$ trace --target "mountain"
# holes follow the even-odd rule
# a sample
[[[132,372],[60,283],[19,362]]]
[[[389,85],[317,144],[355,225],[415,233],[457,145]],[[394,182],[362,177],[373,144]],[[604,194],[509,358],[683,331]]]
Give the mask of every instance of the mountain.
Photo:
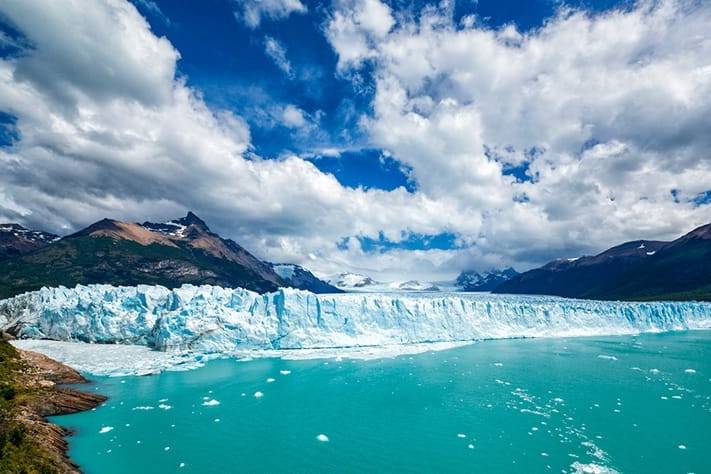
[[[510,267],[502,270],[493,269],[489,271],[481,273],[471,270],[460,273],[455,282],[456,287],[461,291],[476,292],[492,291],[504,282],[514,277],[520,273]]]
[[[280,277],[286,286],[310,291],[314,293],[342,293],[342,290],[318,278],[305,268],[294,264],[277,264],[271,263],[272,268]]]
[[[438,286],[429,282],[422,282],[415,280],[401,281],[383,282],[377,281],[370,277],[362,274],[346,272],[337,275],[328,280],[330,284],[342,290],[353,292],[357,291],[364,292],[388,292],[411,291],[441,291]]]
[[[215,285],[229,287],[241,287],[260,292],[275,290],[284,283],[269,264],[262,262],[232,240],[222,238],[211,231],[206,224],[190,211],[184,218],[164,223],[146,222],[142,224],[103,219],[76,233],[12,258],[0,262],[0,299],[44,286],[74,286],[78,284],[105,283],[116,285],[158,284],[171,288],[187,283]]]
[[[440,291],[439,287],[429,282],[422,282],[415,280],[410,280],[403,282],[396,282],[389,284],[390,288],[394,290],[407,291]]]
[[[586,256],[575,259],[560,259],[514,277],[496,288],[495,293],[516,293],[545,294],[589,299],[652,300],[688,300],[692,299],[711,300],[711,224],[706,224],[671,242],[638,240],[619,245],[594,256]]]
[[[368,276],[356,273],[344,272],[329,279],[328,283],[338,288],[345,289],[366,289],[378,285],[378,283],[370,277]]]
[[[60,238],[57,235],[46,232],[30,230],[18,224],[9,223],[7,224],[0,224],[0,261],[13,257],[23,255],[43,247]]]

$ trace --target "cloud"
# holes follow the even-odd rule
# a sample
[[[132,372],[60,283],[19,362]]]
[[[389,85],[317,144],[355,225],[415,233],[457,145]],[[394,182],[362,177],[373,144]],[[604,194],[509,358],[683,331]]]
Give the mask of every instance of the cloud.
[[[389,6],[377,0],[342,0],[336,7],[327,25],[325,33],[327,38],[338,54],[338,69],[343,70],[349,67],[359,66],[364,60],[374,55],[377,42],[386,36],[395,23]]]
[[[341,72],[360,71],[368,61],[375,90],[371,113],[361,118],[373,145],[389,150],[395,158],[409,167],[419,192],[438,202],[448,201],[459,211],[457,218],[477,219],[481,226],[474,235],[460,230],[458,221],[448,225],[472,246],[470,266],[485,254],[525,266],[559,256],[573,256],[581,252],[594,252],[629,238],[671,238],[711,219],[711,206],[694,203],[694,197],[711,187],[711,70],[707,61],[711,54],[711,5],[705,2],[667,1],[642,1],[629,8],[597,14],[564,9],[538,29],[523,33],[510,24],[498,30],[481,27],[470,21],[455,26],[449,11],[428,7],[412,18],[402,17],[396,26],[386,20],[377,32],[359,21],[373,7],[357,1],[339,5],[332,15],[325,34],[339,58]],[[525,164],[528,179],[517,179],[505,171]],[[675,201],[670,194],[672,189],[682,190],[683,198]]]
[[[284,72],[287,77],[291,78],[295,77],[291,65],[286,55],[286,49],[281,42],[270,36],[265,36],[265,53],[277,66],[280,69]]]
[[[289,104],[282,111],[281,117],[283,125],[289,128],[302,128],[308,125],[308,121],[303,110],[293,105]]]
[[[593,15],[578,11],[562,11],[537,30],[487,29],[470,22],[453,25],[450,12],[431,7],[416,15],[401,15],[375,0],[338,3],[323,30],[339,57],[339,74],[359,73],[374,85],[371,109],[357,120],[370,147],[381,148],[406,167],[417,191],[347,188],[303,158],[289,153],[273,161],[255,155],[248,124],[233,112],[208,106],[200,93],[175,73],[180,54],[166,38],[157,38],[133,4],[117,0],[91,2],[10,0],[0,3],[0,14],[33,45],[18,56],[0,58],[0,109],[16,119],[17,141],[0,149],[0,220],[18,220],[29,226],[67,232],[107,216],[133,220],[170,218],[192,208],[219,232],[236,239],[265,259],[303,263],[324,275],[350,269],[388,278],[403,274],[422,279],[441,279],[463,269],[515,264],[519,270],[555,257],[575,256],[633,238],[669,238],[711,219],[711,204],[699,204],[697,196],[711,188],[711,77],[710,4],[695,2],[643,2],[625,10]],[[357,236],[399,242],[411,233],[433,235],[445,232],[457,235],[458,249],[363,251]],[[318,114],[307,114],[298,104],[270,105],[264,112],[266,122],[293,128],[294,133],[318,133]]]
[[[171,22],[169,18],[165,15],[158,5],[152,0],[133,0],[134,4],[135,4],[145,11],[149,13],[153,16],[161,20],[165,25],[170,26]]]
[[[274,20],[278,20],[285,19],[293,13],[298,13],[302,14],[307,11],[307,7],[299,0],[233,0],[233,3],[236,8],[235,15],[237,19],[242,21],[249,27],[253,29],[259,26],[264,17]]]
[[[190,208],[206,219],[218,232],[237,239],[259,255],[274,261],[308,261],[310,254],[318,258],[309,265],[317,270],[339,255],[338,242],[351,235],[378,236],[381,231],[397,239],[403,229],[430,234],[445,225],[452,211],[447,205],[399,188],[393,191],[353,189],[342,186],[332,175],[320,172],[312,163],[290,154],[277,160],[263,159],[253,154],[249,128],[243,119],[228,110],[213,109],[175,73],[179,54],[165,38],[157,38],[132,4],[115,0],[86,2],[3,1],[0,11],[34,46],[21,57],[0,59],[0,109],[15,117],[19,140],[8,147],[0,148],[0,221],[19,221],[30,226],[66,233],[107,216],[136,221],[177,217]],[[315,119],[292,104],[280,112],[286,126],[304,127]]]

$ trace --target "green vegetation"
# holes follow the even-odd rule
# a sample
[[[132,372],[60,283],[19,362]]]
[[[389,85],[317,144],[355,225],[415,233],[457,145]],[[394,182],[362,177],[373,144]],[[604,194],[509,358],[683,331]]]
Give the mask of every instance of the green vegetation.
[[[78,284],[106,283],[116,285],[135,285],[142,284],[161,285],[172,288],[184,283],[209,284],[232,287],[242,287],[258,291],[270,291],[275,289],[275,285],[266,281],[247,268],[231,261],[214,257],[201,250],[186,246],[177,247],[155,244],[145,246],[129,240],[118,240],[107,237],[81,236],[63,240],[21,257],[0,261],[0,299],[9,297],[28,291],[36,290],[44,286],[61,286],[72,287]]]
[[[20,420],[22,408],[31,402],[32,398],[39,395],[36,390],[23,383],[24,373],[27,369],[16,350],[9,343],[0,340],[0,472],[9,474],[32,473],[52,473],[59,472],[54,463],[52,455],[32,436],[28,432],[27,428]]]

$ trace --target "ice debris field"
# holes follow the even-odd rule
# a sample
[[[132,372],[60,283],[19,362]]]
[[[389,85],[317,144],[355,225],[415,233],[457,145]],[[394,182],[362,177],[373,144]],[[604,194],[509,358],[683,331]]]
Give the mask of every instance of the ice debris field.
[[[136,373],[150,373],[165,367],[189,368],[215,356],[234,355],[243,357],[286,354],[296,357],[342,354],[365,357],[395,355],[400,352],[417,352],[485,339],[617,335],[711,328],[711,303],[693,302],[608,302],[534,296],[451,293],[439,294],[337,294],[319,295],[287,288],[263,295],[243,289],[185,285],[172,290],[159,286],[116,287],[108,285],[80,286],[73,288],[45,288],[0,301],[0,327],[24,339],[110,344],[119,344],[103,363],[93,355],[97,351],[84,344],[54,344],[50,341],[19,341],[19,346],[40,351],[93,373],[120,372],[121,367],[108,367],[113,359],[122,359],[117,364]]]

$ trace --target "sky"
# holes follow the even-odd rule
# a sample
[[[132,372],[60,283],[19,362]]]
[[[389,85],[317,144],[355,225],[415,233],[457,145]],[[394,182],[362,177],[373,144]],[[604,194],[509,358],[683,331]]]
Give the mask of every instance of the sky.
[[[514,266],[519,272],[555,259],[596,253],[629,239],[672,239],[711,220],[711,2],[695,0],[624,1],[474,0],[431,2],[347,0],[308,2],[301,0],[55,0],[5,0],[0,3],[0,221],[66,234],[106,217],[134,221],[166,221],[194,210],[219,234],[236,240],[263,260],[303,264],[322,277],[349,270],[382,279],[447,280],[464,271]]]

